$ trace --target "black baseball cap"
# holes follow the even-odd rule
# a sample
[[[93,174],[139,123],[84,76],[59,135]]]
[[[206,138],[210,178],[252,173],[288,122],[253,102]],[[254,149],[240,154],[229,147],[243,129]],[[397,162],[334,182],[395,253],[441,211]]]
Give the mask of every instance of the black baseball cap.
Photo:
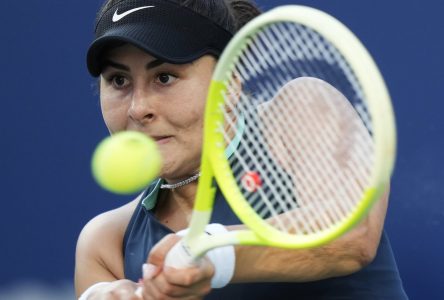
[[[180,64],[192,62],[204,55],[209,54],[218,57],[231,39],[233,34],[210,19],[191,10],[172,0],[123,0],[103,11],[96,24],[95,33],[95,39],[90,46],[87,55],[87,66],[90,73],[96,77],[100,75],[103,61],[103,52],[112,47],[124,43],[130,43],[142,49],[157,58],[170,63]]]

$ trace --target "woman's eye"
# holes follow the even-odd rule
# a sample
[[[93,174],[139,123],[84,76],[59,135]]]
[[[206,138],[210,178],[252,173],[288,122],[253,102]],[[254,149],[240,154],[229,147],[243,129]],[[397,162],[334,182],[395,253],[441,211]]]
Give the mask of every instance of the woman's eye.
[[[176,76],[166,73],[162,73],[157,76],[157,81],[162,84],[165,85],[173,83],[177,78]]]
[[[117,88],[124,88],[128,83],[128,79],[126,77],[118,75],[114,76],[113,76],[110,81],[111,81],[112,85]]]

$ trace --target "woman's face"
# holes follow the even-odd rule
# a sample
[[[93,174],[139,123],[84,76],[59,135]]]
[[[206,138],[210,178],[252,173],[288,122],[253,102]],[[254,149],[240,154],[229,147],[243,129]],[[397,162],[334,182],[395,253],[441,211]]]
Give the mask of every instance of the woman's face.
[[[103,70],[100,80],[100,97],[103,116],[106,124],[111,133],[126,130],[134,130],[142,132],[156,140],[164,160],[164,166],[160,175],[172,182],[177,181],[196,173],[199,168],[202,144],[203,115],[207,92],[216,61],[212,56],[205,56],[189,64],[177,65],[162,62],[143,51],[131,45],[127,44],[113,49],[107,53]]]

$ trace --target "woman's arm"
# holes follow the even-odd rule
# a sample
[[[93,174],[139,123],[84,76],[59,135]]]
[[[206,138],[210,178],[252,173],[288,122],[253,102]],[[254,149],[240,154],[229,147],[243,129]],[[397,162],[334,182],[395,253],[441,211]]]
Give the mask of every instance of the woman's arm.
[[[301,282],[314,281],[334,277],[344,276],[358,271],[371,262],[376,254],[383,228],[388,202],[388,192],[383,196],[373,207],[366,218],[355,228],[340,238],[322,247],[300,250],[293,250],[265,247],[240,246],[236,247],[236,269],[232,282]]]
[[[324,246],[305,250],[293,250],[268,247],[236,246],[236,267],[232,283],[247,282],[302,282],[315,281],[333,277],[344,276],[358,271],[371,262],[375,257],[383,228],[388,202],[388,191],[373,207],[366,218],[355,228],[340,238]],[[163,290],[166,295],[185,294],[183,289],[178,288],[176,276],[182,279],[186,278],[190,281],[195,283],[200,280],[207,283],[204,287],[208,287],[209,273],[199,268],[180,270],[170,269],[162,270],[165,256],[179,237],[170,234],[155,246],[148,257],[148,263],[154,265],[157,271],[144,278],[146,287]],[[243,225],[228,226],[229,230],[244,229]],[[182,282],[178,285],[188,285]]]
[[[128,223],[136,204],[138,203],[138,198],[132,202],[118,209],[104,213],[94,218],[85,226],[80,234],[77,244],[76,252],[75,275],[75,284],[76,294],[78,297],[87,289],[91,286],[99,282],[111,282],[115,285],[121,285],[128,289],[133,289],[137,288],[137,284],[124,279],[123,256],[122,249],[123,237]],[[109,288],[109,286],[102,285],[100,289],[104,290]],[[123,280],[122,284],[113,282]]]

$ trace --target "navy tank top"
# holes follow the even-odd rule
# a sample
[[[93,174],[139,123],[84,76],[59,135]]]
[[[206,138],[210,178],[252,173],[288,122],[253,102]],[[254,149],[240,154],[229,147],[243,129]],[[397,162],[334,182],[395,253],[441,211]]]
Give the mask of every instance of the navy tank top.
[[[373,262],[358,272],[348,276],[341,277],[305,283],[261,283],[231,284],[221,289],[215,289],[204,299],[219,300],[269,300],[276,297],[282,300],[290,299],[305,300],[327,300],[345,299],[368,300],[404,300],[408,298],[404,291],[396,264],[387,235],[383,232],[377,253]],[[142,277],[141,265],[146,262],[148,254],[154,245],[166,235],[172,232],[169,228],[158,222],[154,215],[155,206],[161,181],[155,181],[149,187],[142,198],[141,203],[137,206],[126,231],[124,238],[124,270],[126,278],[136,282]],[[222,194],[218,192],[215,201],[215,205],[211,222],[227,225],[240,224],[239,220],[233,213],[224,199]]]

